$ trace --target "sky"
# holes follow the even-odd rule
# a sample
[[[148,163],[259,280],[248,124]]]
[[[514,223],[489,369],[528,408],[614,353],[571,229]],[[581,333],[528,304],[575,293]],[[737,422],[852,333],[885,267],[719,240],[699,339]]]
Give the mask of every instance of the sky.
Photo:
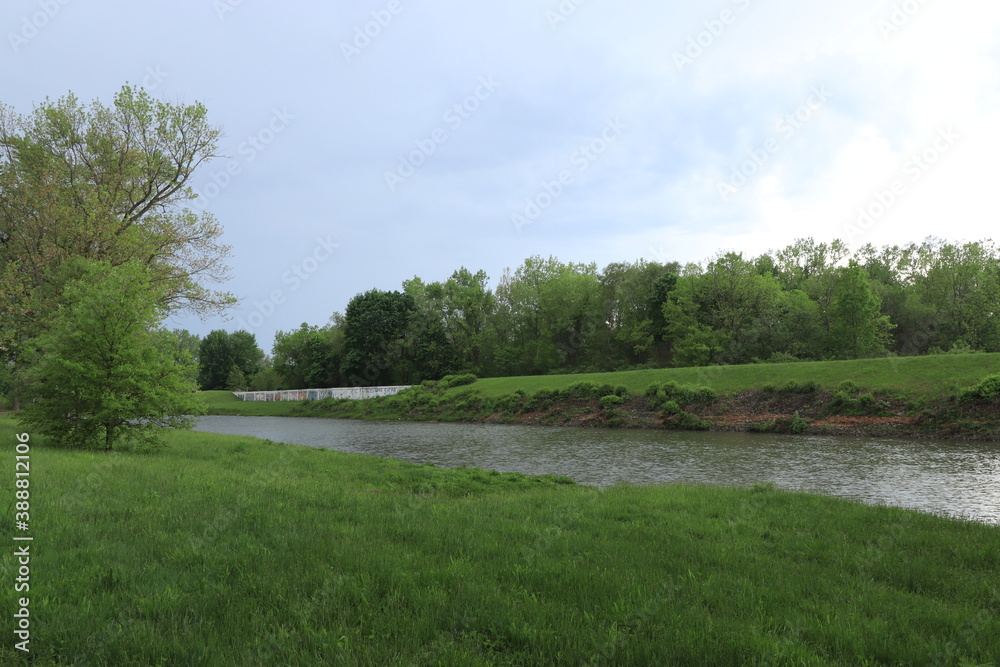
[[[992,0],[847,0],[816,4],[782,0],[665,1],[515,0],[489,4],[446,0],[270,3],[241,0],[160,1],[7,0],[0,9],[0,102],[28,114],[36,103],[68,94],[108,104],[126,82],[173,103],[204,102],[211,122],[222,127],[221,156],[196,172],[190,183],[200,195],[193,208],[215,214],[232,249],[230,281],[215,286],[242,299],[227,315],[204,319],[178,312],[166,324],[204,335],[213,329],[250,330],[268,353],[276,331],[325,324],[356,295],[371,289],[400,290],[404,280],[444,281],[460,267],[487,272],[492,283],[533,255],[604,266],[619,261],[703,262],[720,252],[736,251],[750,257],[789,245],[797,238],[842,239],[850,246],[905,244],[933,236],[956,242],[993,238],[1000,138],[1000,4]]]

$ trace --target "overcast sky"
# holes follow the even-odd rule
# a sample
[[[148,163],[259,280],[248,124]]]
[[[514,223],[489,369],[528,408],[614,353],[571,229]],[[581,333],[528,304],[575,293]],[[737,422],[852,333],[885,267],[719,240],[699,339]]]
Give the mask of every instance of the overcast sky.
[[[227,320],[177,316],[167,324],[203,335],[215,328],[251,330],[268,353],[276,331],[325,322],[356,294],[372,288],[399,289],[404,279],[445,280],[456,268],[484,269],[493,281],[534,253],[603,266],[614,261],[702,261],[719,251],[736,250],[752,256],[804,237],[881,245],[918,242],[930,234],[958,242],[995,235],[1000,112],[998,29],[1000,6],[995,0],[841,0],[827,3],[775,0],[666,1],[514,0],[486,4],[443,0],[273,3],[245,0],[158,1],[8,0],[0,9],[4,35],[0,100],[27,114],[36,102],[68,93],[108,103],[126,81],[171,101],[202,101],[225,134],[222,157],[194,176],[199,205],[216,214],[233,249],[233,279],[223,286],[244,299]]]

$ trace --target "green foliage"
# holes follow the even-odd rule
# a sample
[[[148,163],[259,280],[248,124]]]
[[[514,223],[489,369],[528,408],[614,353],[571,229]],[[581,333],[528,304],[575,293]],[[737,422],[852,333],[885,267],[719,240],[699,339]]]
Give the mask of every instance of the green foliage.
[[[834,294],[830,311],[833,322],[831,329],[831,344],[833,352],[841,358],[853,359],[883,355],[893,326],[887,317],[881,314],[881,298],[875,290],[856,261],[851,260],[849,267],[842,270]]]
[[[796,411],[789,423],[789,431],[794,434],[800,434],[807,431],[809,421],[801,417],[798,411]]]
[[[815,393],[821,389],[820,385],[816,382],[812,380],[800,381],[794,380],[790,380],[777,391],[782,393],[791,394],[801,394],[810,395]]]
[[[601,395],[602,386],[594,382],[586,381],[582,382],[576,382],[568,386],[562,393],[568,398],[582,399],[599,398]]]
[[[164,316],[160,305],[163,294],[150,288],[149,270],[134,261],[116,267],[104,262],[74,261],[66,265],[80,277],[65,284],[61,307],[52,316],[47,332],[33,340],[26,381],[26,406],[17,416],[23,423],[61,444],[77,447],[100,447],[110,450],[118,443],[131,441],[150,446],[159,444],[161,427],[188,427],[191,423],[189,416],[204,413],[202,405],[192,397],[188,368],[178,364],[168,344],[173,334],[155,329]]]
[[[242,384],[246,385],[262,367],[261,361],[264,355],[257,346],[254,334],[242,330],[231,333],[222,330],[213,330],[201,342],[199,349],[199,368],[198,381],[200,386],[204,391],[230,388],[232,371],[235,366],[243,376]]]
[[[606,411],[611,411],[625,403],[626,399],[618,395],[612,394],[601,396],[599,403],[601,408]]]
[[[248,384],[246,377],[242,370],[236,365],[234,364],[231,368],[230,372],[227,378],[227,389],[234,392],[241,392],[246,391]]]
[[[704,430],[708,430],[710,425],[707,421],[703,420],[696,415],[692,413],[684,411],[678,408],[678,412],[672,412],[668,413],[666,410],[667,406],[665,405],[663,425],[669,428],[694,431]],[[674,402],[668,402],[668,405]]]
[[[189,205],[196,195],[189,185],[195,171],[216,156],[220,129],[209,125],[203,104],[176,104],[158,99],[126,84],[108,107],[97,100],[86,106],[72,94],[38,103],[31,114],[21,115],[0,105],[0,333],[0,350],[15,358],[31,338],[45,331],[45,319],[60,300],[64,281],[72,279],[60,267],[73,257],[105,261],[117,266],[128,261],[140,261],[149,272],[150,287],[159,288],[166,310],[182,308],[205,314],[219,313],[235,301],[231,295],[206,289],[201,282],[225,280],[229,248],[221,244],[222,229],[210,213],[194,213]]]
[[[415,308],[413,296],[395,291],[390,292],[374,289],[352,298],[347,307],[344,318],[344,355],[340,373],[349,385],[395,384],[400,379],[396,368],[403,353],[400,345]]]
[[[274,370],[280,378],[280,387],[289,389],[338,387],[345,384],[340,373],[343,350],[343,329],[338,326],[339,315],[335,313],[330,324],[324,327],[317,327],[302,323],[299,329],[289,332],[277,331],[272,350]]]
[[[958,395],[958,402],[963,403],[986,402],[996,402],[1000,396],[1000,374],[996,374],[988,376],[975,386],[968,387],[960,391]]]
[[[440,382],[440,386],[445,389],[468,385],[476,382],[478,378],[474,373],[466,373],[465,374],[453,375],[448,375],[442,378]]]
[[[689,404],[707,404],[715,402],[718,397],[717,392],[707,386],[683,385],[673,381],[660,384],[651,384],[645,391],[647,406],[651,409],[658,409],[666,402],[672,401],[682,405]]]

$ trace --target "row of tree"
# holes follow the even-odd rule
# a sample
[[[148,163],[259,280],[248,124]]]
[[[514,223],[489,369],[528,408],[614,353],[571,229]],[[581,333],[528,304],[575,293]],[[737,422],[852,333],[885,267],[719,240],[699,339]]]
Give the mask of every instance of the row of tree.
[[[426,282],[418,277],[403,282],[401,291],[372,290],[356,296],[324,326],[303,324],[297,330],[277,333],[270,357],[256,367],[268,371],[255,378],[244,368],[243,384],[261,389],[412,383],[457,372],[473,372],[481,377],[583,371],[603,371],[642,366],[664,367],[780,361],[860,358],[892,354],[908,356],[945,351],[1000,351],[1000,256],[991,241],[954,244],[935,239],[904,246],[864,247],[853,253],[839,240],[828,244],[804,238],[783,249],[748,258],[739,253],[723,253],[702,264],[639,262],[610,264],[600,271],[594,264],[563,263],[555,258],[530,257],[514,271],[506,270],[493,290],[485,273],[459,269],[443,282]],[[202,370],[214,363],[203,356]]]

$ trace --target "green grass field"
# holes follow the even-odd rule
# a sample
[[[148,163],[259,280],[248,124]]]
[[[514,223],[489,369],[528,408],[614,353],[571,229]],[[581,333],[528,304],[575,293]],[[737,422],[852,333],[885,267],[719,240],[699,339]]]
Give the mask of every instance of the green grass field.
[[[31,657],[38,665],[232,665],[773,664],[995,664],[1000,662],[1000,528],[767,488],[731,489],[680,486],[585,488],[557,478],[437,468],[232,436],[173,431],[166,448],[152,453],[108,453],[52,448],[32,439],[30,470],[32,557],[30,565]],[[5,631],[0,664],[17,664],[24,656],[13,648],[16,563],[9,547],[0,562]],[[15,543],[13,454],[0,484],[8,508],[1,521],[8,546]],[[11,453],[16,431],[12,419],[0,418],[0,442]]]

